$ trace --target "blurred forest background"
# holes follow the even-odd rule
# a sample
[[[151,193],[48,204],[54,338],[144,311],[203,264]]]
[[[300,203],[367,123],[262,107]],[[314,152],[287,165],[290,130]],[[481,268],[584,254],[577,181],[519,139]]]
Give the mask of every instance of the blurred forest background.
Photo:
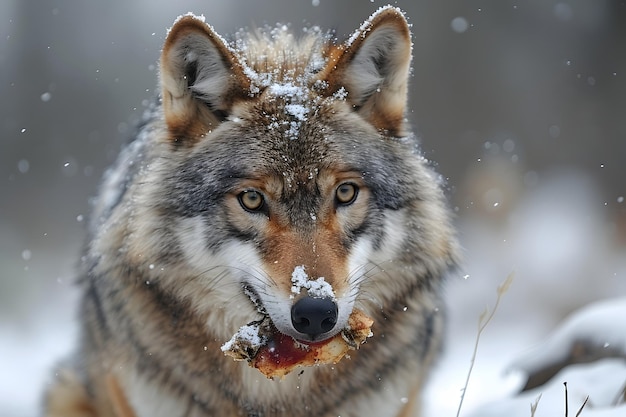
[[[461,316],[477,317],[508,272],[516,270],[516,280],[499,318],[504,325],[528,323],[530,340],[516,342],[519,350],[532,343],[569,312],[590,301],[626,292],[626,1],[611,0],[400,0],[392,3],[406,11],[413,30],[414,54],[409,116],[426,154],[447,181],[451,204],[457,214],[467,261],[450,287],[453,338],[462,333]],[[2,0],[0,12],[0,415],[11,417],[34,416],[49,366],[75,343],[76,294],[72,286],[74,264],[78,261],[90,201],[106,167],[113,161],[122,144],[130,138],[147,102],[157,93],[158,57],[167,29],[178,15],[191,11],[201,15],[223,35],[241,28],[288,21],[296,33],[310,24],[335,29],[338,39],[347,38],[372,12],[387,2],[364,0],[229,0],[134,1]],[[469,349],[475,329],[473,320],[467,339],[459,342]]]

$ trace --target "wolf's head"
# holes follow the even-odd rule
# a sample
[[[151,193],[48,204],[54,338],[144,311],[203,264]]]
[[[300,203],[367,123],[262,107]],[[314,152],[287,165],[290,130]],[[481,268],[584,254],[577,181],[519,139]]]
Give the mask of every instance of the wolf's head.
[[[153,279],[191,303],[195,310],[211,315],[212,323],[227,323],[222,337],[229,338],[235,328],[251,320],[258,309],[269,316],[280,332],[306,342],[325,340],[345,328],[355,302],[369,297],[377,306],[395,302],[402,293],[417,286],[425,290],[436,285],[437,278],[453,257],[453,238],[438,182],[416,150],[415,139],[406,131],[405,112],[412,40],[405,18],[399,10],[389,7],[379,10],[344,44],[335,44],[330,36],[312,30],[298,41],[281,26],[252,36],[240,35],[229,44],[201,19],[190,15],[179,18],[170,31],[162,53],[161,72],[163,128],[136,189],[133,213],[138,225],[128,233],[128,252],[156,266]]]

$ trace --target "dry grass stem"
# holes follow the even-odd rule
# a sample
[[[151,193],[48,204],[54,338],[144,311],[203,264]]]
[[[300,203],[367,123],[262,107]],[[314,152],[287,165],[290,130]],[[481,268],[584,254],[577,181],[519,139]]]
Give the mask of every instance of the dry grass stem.
[[[565,417],[568,417],[569,410],[568,409],[568,395],[567,382],[564,382],[565,392]],[[584,408],[587,404],[589,399],[589,396],[587,396],[584,401],[580,408],[578,410],[575,416],[575,417],[579,417],[582,412]]]
[[[507,292],[510,287],[514,277],[514,272],[511,272],[504,281],[497,289],[497,298],[493,310],[490,312],[488,308],[483,311],[479,317],[478,328],[472,356],[468,372],[462,392],[461,397],[456,415],[456,417],[459,417],[469,382],[476,359],[480,338],[482,333],[494,316],[500,302],[502,296]]]
[[[539,394],[539,395],[533,404],[532,402],[530,406],[531,413],[531,417],[534,417],[540,400],[541,400],[542,394]]]
[[[583,409],[586,405],[589,399],[589,396],[587,396],[583,403],[576,414],[576,416],[574,417],[579,417]]]
[[[565,392],[565,417],[568,417],[568,395],[567,382],[564,382]]]

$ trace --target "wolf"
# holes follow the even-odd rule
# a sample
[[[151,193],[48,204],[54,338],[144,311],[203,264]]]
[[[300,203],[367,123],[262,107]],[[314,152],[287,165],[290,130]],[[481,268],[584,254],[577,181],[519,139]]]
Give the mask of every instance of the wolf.
[[[80,309],[81,337],[76,353],[58,367],[44,400],[44,414],[49,417],[170,417],[174,416],[321,417],[402,417],[419,415],[421,389],[441,348],[445,318],[442,294],[445,278],[458,262],[458,246],[441,179],[421,152],[406,119],[412,47],[410,28],[402,11],[389,5],[376,11],[345,42],[338,42],[332,33],[313,28],[297,36],[283,25],[250,33],[239,32],[226,41],[201,17],[190,14],[179,17],[168,32],[160,59],[160,95],[132,140],[106,174],[91,214],[78,283],[83,294]],[[363,345],[335,364],[303,367],[279,380],[266,378],[258,370],[225,356],[220,348],[244,325],[266,317],[277,332],[305,346],[319,345],[342,332],[355,308],[373,318],[372,334]]]

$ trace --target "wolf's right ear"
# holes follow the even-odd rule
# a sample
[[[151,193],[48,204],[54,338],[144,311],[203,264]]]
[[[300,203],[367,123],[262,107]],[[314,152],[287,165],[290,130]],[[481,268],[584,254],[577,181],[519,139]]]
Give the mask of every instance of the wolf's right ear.
[[[161,56],[160,65],[160,80],[164,114],[172,139],[179,141],[195,141],[199,137],[214,128],[227,117],[234,102],[247,96],[251,83],[244,73],[243,68],[236,57],[228,48],[222,38],[200,18],[191,15],[187,15],[178,19],[168,33]]]

